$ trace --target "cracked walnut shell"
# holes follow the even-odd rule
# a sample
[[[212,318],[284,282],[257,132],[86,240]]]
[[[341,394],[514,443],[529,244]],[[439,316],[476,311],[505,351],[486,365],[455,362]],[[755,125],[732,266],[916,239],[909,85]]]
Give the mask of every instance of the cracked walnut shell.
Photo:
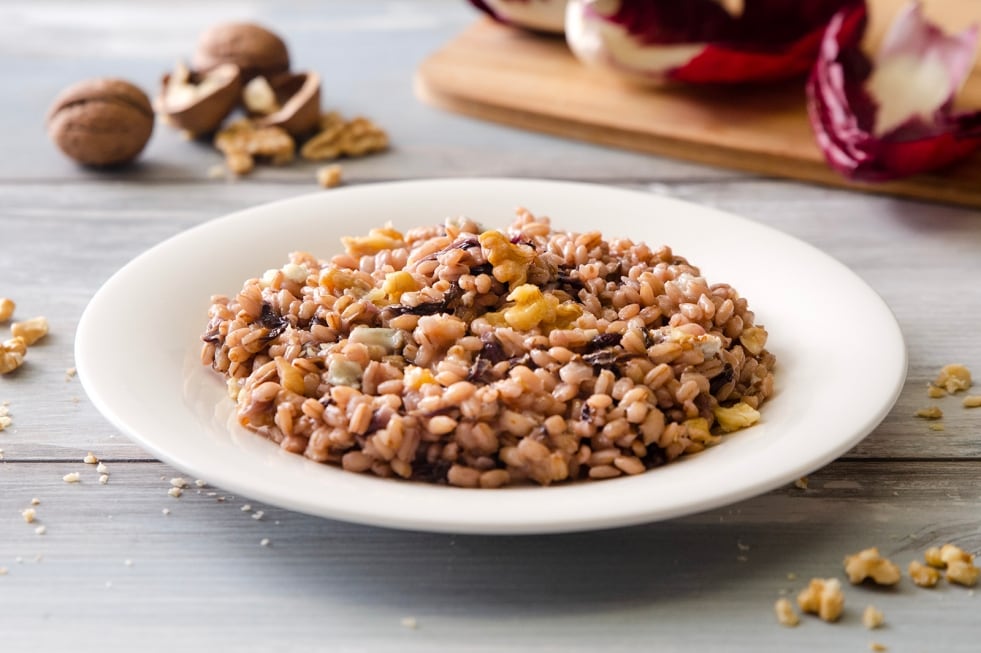
[[[192,71],[182,64],[178,64],[173,72],[163,76],[161,91],[155,103],[163,121],[194,136],[211,133],[220,127],[221,123],[236,108],[241,90],[241,79],[239,67],[230,63],[225,63],[205,72]]]
[[[263,93],[263,106],[256,106],[254,96],[243,95],[247,110],[259,115],[253,119],[258,127],[274,126],[281,127],[294,136],[303,136],[317,130],[320,118],[320,77],[314,71],[296,74],[287,73],[268,78],[267,86],[273,97],[269,98],[267,93]],[[263,87],[255,82],[262,78],[257,77],[248,86],[255,89]]]
[[[288,71],[290,63],[288,51],[284,41],[276,34],[258,24],[242,22],[235,22],[216,25],[201,34],[193,60],[194,69],[202,71],[210,70],[224,63],[232,63],[240,68],[243,81],[247,82],[257,75],[271,76]]]

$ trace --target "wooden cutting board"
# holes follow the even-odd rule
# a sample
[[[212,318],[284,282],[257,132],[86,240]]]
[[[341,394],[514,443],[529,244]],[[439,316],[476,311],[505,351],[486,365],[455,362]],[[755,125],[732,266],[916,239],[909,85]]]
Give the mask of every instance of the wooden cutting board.
[[[803,81],[752,89],[650,89],[629,85],[577,62],[561,38],[533,34],[480,19],[421,64],[416,77],[416,93],[422,100],[444,109],[522,128],[635,150],[760,173],[864,190],[981,207],[981,153],[942,172],[881,184],[860,184],[847,181],[825,164],[807,120]],[[925,2],[928,15],[952,31],[981,21],[981,0],[936,0]],[[905,0],[871,0],[867,47],[873,49]],[[981,63],[977,65],[956,103],[963,107],[981,107]]]

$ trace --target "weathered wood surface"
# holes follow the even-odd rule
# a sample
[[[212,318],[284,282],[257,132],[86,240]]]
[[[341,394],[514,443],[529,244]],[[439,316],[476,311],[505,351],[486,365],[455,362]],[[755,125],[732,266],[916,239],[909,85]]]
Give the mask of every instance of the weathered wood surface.
[[[53,333],[29,353],[30,365],[0,380],[0,401],[9,400],[14,424],[0,435],[0,568],[0,651],[57,650],[205,650],[502,650],[864,650],[873,638],[898,651],[976,651],[978,599],[964,588],[916,589],[907,580],[896,592],[847,587],[847,617],[835,626],[808,619],[795,631],[777,626],[770,607],[781,591],[795,591],[811,576],[839,576],[842,555],[875,544],[903,565],[928,546],[951,540],[981,552],[981,409],[964,410],[954,398],[932,402],[924,385],[946,362],[963,361],[981,374],[981,216],[977,212],[751,177],[530,134],[440,113],[412,100],[411,73],[422,58],[474,18],[463,1],[422,2],[195,4],[102,2],[78,4],[39,2],[0,5],[0,77],[18,89],[0,104],[4,154],[0,161],[0,295],[18,299],[20,316],[47,315]],[[899,402],[879,428],[841,460],[812,475],[809,490],[788,487],[733,506],[668,522],[606,532],[559,536],[491,538],[406,533],[344,524],[251,503],[265,515],[257,521],[239,509],[247,500],[210,487],[171,499],[167,480],[176,474],[118,433],[88,402],[77,379],[66,379],[78,317],[97,287],[131,257],[188,227],[247,206],[315,190],[312,165],[268,170],[234,184],[206,177],[218,156],[160,127],[141,166],[107,175],[80,170],[61,158],[43,136],[43,113],[58,88],[81,77],[106,73],[129,77],[149,88],[174,58],[191,50],[198,28],[237,16],[267,21],[288,36],[297,64],[323,73],[326,105],[372,116],[392,133],[393,152],[344,165],[349,183],[435,176],[533,176],[596,181],[671,195],[737,212],[808,241],[851,267],[886,299],[903,328],[911,355],[908,380]],[[933,402],[944,407],[946,431],[934,433],[911,413]],[[888,627],[875,633],[862,629],[859,612],[872,601],[886,612]],[[101,456],[112,470],[109,485],[99,485],[94,469],[80,462],[87,450]],[[39,497],[38,523],[26,525],[18,513]],[[828,337],[857,325],[829,315]],[[83,472],[80,486],[61,482],[69,471]],[[400,625],[404,616],[417,619],[417,630]]]

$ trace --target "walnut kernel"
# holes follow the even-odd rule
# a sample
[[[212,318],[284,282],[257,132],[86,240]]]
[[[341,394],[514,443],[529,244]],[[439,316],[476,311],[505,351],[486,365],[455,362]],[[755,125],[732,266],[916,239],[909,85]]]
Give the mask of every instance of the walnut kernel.
[[[342,169],[340,165],[334,164],[317,169],[317,179],[320,186],[327,189],[336,187],[342,183]]]
[[[956,392],[966,390],[971,387],[972,383],[971,374],[967,367],[961,364],[950,364],[943,367],[934,381],[934,385],[944,388],[947,392],[952,394]]]
[[[14,337],[18,337],[22,338],[27,346],[31,346],[46,335],[50,329],[46,317],[41,316],[20,322],[15,322],[11,324],[11,333]]]
[[[930,566],[925,565],[916,560],[914,560],[909,563],[908,573],[912,581],[919,587],[931,588],[936,586],[940,578],[940,574],[938,570]]]
[[[798,594],[797,599],[798,605],[802,611],[818,615],[822,620],[830,622],[838,620],[842,613],[844,605],[844,595],[839,581],[834,578],[824,579],[812,578],[808,586]]]
[[[0,322],[6,322],[11,318],[14,312],[16,305],[14,301],[5,297],[0,297]]]
[[[931,420],[943,418],[942,410],[939,407],[934,405],[926,408],[918,409],[913,416]]]
[[[780,598],[774,603],[774,608],[778,622],[782,625],[789,627],[796,627],[799,623],[799,618],[797,614],[794,610],[790,601],[786,598]]]
[[[947,564],[946,578],[950,582],[970,587],[972,587],[977,584],[980,571],[978,567],[971,563],[960,560],[954,560]]]
[[[320,132],[313,136],[301,149],[300,153],[303,158],[316,161],[332,160],[342,156],[357,157],[384,150],[388,147],[388,135],[372,121],[363,117],[357,117],[350,121],[346,121],[337,112],[330,112],[320,117]]]
[[[852,584],[857,584],[869,578],[878,585],[894,585],[899,582],[901,575],[899,567],[887,559],[882,558],[877,548],[872,547],[853,555],[847,556],[844,560],[844,568],[849,580]]]
[[[884,615],[881,610],[872,605],[868,605],[863,612],[862,619],[863,625],[868,629],[875,629],[880,627],[884,622]]]
[[[6,374],[11,372],[20,367],[26,354],[26,343],[22,337],[14,337],[0,344],[0,374]]]

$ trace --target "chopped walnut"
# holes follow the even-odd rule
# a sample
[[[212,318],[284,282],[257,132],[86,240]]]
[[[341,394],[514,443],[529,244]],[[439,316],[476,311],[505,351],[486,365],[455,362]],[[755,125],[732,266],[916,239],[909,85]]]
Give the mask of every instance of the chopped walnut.
[[[720,428],[727,433],[749,427],[758,422],[760,418],[760,413],[747,403],[741,401],[729,407],[717,406],[712,409],[714,415]]]
[[[981,407],[981,395],[969,395],[964,397],[962,404],[965,408],[970,408]]]
[[[169,495],[175,498],[180,498],[183,493],[182,489],[178,487],[171,487],[168,491]]]
[[[63,476],[63,481],[67,483],[79,483],[81,479],[79,472],[72,472]]]
[[[755,356],[760,354],[764,350],[768,334],[762,327],[752,326],[743,330],[738,338],[744,349]]]
[[[948,395],[945,389],[928,383],[927,389],[927,393],[928,397],[933,398],[940,398]]]
[[[873,547],[845,557],[844,562],[845,571],[851,584],[857,584],[869,578],[878,585],[894,585],[899,582],[901,575],[899,567],[887,559],[882,558],[877,548]]]
[[[295,142],[288,132],[277,126],[258,127],[249,119],[241,119],[234,122],[216,134],[214,140],[215,147],[226,155],[226,166],[236,174],[245,174],[252,170],[255,157],[268,159],[275,165],[287,164],[294,159],[295,149]]]
[[[934,419],[939,419],[943,417],[942,410],[936,405],[920,409],[915,412],[915,417],[933,420]]]
[[[881,610],[872,605],[868,605],[863,612],[862,619],[863,625],[868,629],[875,629],[880,627],[884,622],[884,615]]]
[[[939,559],[947,566],[954,562],[960,562],[973,563],[974,556],[954,544],[948,543],[939,548]]]
[[[316,174],[318,183],[321,187],[328,189],[339,186],[342,182],[342,169],[340,165],[332,164],[318,169]]]
[[[923,564],[916,560],[914,560],[909,563],[908,573],[912,581],[918,586],[926,588],[931,588],[936,586],[940,578],[940,574],[938,570],[932,567]]]
[[[31,523],[35,521],[36,517],[36,510],[33,508],[27,508],[21,511],[21,515],[26,523]]]
[[[887,646],[881,643],[873,641],[869,641],[869,648],[871,651],[880,652],[880,653],[888,650]]]
[[[824,621],[832,622],[840,618],[844,605],[844,595],[839,581],[834,578],[824,579],[812,578],[808,586],[798,594],[797,599],[798,605],[802,611],[818,615]]]
[[[18,337],[22,338],[27,346],[31,346],[46,335],[50,329],[46,317],[40,316],[21,322],[15,322],[11,324],[11,335],[16,338]]]
[[[492,273],[495,279],[503,283],[507,283],[512,290],[526,283],[528,268],[535,257],[535,251],[530,246],[511,242],[508,236],[498,230],[490,230],[482,233],[477,237],[486,260],[492,267]]]
[[[932,431],[940,432],[945,431],[945,424],[938,422],[933,422],[928,425],[928,428]]]
[[[348,122],[336,112],[330,112],[321,117],[320,132],[313,136],[301,149],[300,153],[303,158],[316,161],[323,161],[336,159],[342,156],[357,157],[388,149],[388,137],[385,131],[369,119],[359,116]]]
[[[807,476],[805,476],[798,479],[794,482],[795,487],[802,490],[807,490],[808,488],[809,480]]]
[[[183,488],[187,487],[188,483],[183,477],[174,477],[169,480],[171,486],[177,488]]]
[[[13,420],[11,419],[9,410],[6,405],[0,405],[0,431],[2,431],[13,423]]]
[[[92,452],[88,452],[83,459],[84,464],[98,464],[99,460]]]
[[[5,297],[0,297],[0,323],[8,321],[13,315],[16,305],[14,301]]]
[[[971,374],[967,367],[961,364],[950,364],[943,367],[934,381],[934,385],[944,388],[947,392],[952,394],[970,388],[972,384]]]
[[[960,560],[955,560],[948,563],[946,573],[946,577],[949,582],[971,587],[977,584],[981,570],[974,564]]]
[[[777,619],[780,624],[789,627],[796,627],[799,623],[799,618],[797,614],[794,610],[790,601],[786,598],[780,598],[774,603],[774,608]]]
[[[6,374],[11,372],[20,367],[26,354],[26,343],[24,339],[20,337],[14,337],[0,344],[0,374]]]

